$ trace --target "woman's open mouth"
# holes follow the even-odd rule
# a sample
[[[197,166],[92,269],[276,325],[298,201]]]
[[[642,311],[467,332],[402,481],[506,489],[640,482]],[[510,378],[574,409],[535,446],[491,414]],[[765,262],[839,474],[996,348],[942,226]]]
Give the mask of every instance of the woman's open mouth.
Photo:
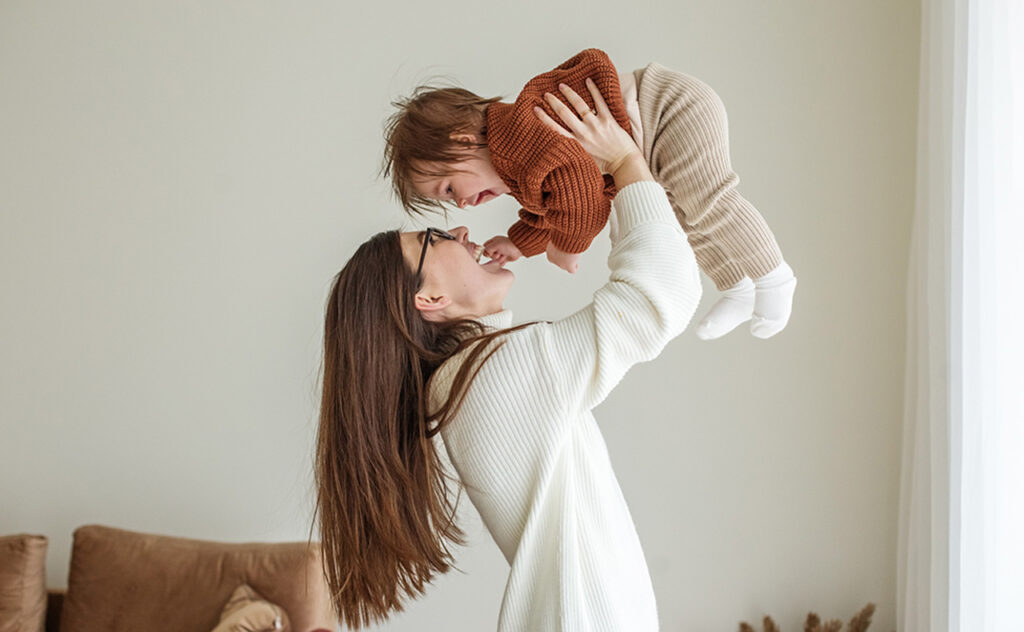
[[[493,258],[488,258],[485,262],[484,257],[485,249],[483,245],[475,245],[473,252],[474,259],[480,266],[484,267],[491,266],[491,264],[496,264],[491,267],[504,268],[505,262],[497,260]]]

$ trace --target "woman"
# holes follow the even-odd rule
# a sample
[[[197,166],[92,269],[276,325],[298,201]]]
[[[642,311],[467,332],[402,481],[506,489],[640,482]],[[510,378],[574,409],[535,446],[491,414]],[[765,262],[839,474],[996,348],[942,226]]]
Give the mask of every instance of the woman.
[[[432,439],[439,431],[459,479],[511,567],[497,628],[503,631],[594,630],[657,630],[654,594],[639,540],[591,411],[635,363],[653,358],[687,325],[701,297],[697,266],[672,208],[629,135],[617,125],[596,88],[591,88],[598,110],[592,112],[575,92],[565,92],[572,109],[551,95],[550,103],[569,131],[547,121],[558,133],[576,138],[619,188],[611,225],[610,281],[596,292],[592,303],[564,320],[510,327],[512,316],[502,305],[514,276],[498,262],[477,263],[479,248],[465,230],[380,233],[361,246],[338,276],[329,300],[325,329],[324,385],[317,457],[318,512],[326,573],[341,620],[355,628],[384,618],[408,597],[420,594],[432,577],[451,568],[450,543],[461,541],[446,478]]]

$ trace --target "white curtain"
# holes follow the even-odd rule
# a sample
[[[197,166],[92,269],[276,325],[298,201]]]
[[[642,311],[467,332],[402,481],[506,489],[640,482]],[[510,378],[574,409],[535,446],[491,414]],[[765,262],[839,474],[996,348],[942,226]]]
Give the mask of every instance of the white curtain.
[[[917,194],[908,289],[908,344],[898,568],[898,622],[902,632],[1004,632],[1024,630],[1024,321],[1024,60],[1024,3],[1020,0],[923,0]]]

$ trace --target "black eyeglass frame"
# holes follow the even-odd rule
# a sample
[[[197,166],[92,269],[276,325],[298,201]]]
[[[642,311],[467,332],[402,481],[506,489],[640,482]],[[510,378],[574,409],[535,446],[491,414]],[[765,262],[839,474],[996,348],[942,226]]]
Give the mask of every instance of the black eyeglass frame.
[[[457,240],[457,238],[444,230],[432,227],[428,227],[424,232],[423,244],[416,273],[417,278],[421,276],[422,268],[428,247],[433,244],[433,235],[448,240]]]

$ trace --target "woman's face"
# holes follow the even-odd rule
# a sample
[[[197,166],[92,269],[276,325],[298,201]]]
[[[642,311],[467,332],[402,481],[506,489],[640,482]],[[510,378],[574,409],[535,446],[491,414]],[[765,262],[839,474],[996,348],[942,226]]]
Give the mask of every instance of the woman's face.
[[[445,239],[435,236],[424,246],[426,231],[400,233],[403,255],[409,268],[415,272],[423,252],[422,276],[423,282],[415,298],[416,306],[427,320],[442,321],[483,316],[501,311],[504,299],[514,280],[512,272],[503,268],[503,264],[495,261],[478,262],[476,256],[478,245],[468,239],[468,230],[463,226],[448,231],[455,239]]]

